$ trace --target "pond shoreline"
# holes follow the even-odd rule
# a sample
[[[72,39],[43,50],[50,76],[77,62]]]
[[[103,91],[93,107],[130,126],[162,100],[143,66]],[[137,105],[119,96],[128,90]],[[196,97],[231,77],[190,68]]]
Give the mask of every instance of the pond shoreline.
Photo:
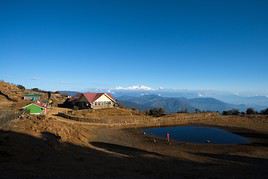
[[[183,124],[173,125],[153,126],[136,128],[132,128],[124,129],[132,133],[137,137],[141,137],[141,136],[152,140],[156,139],[160,141],[166,142],[166,138],[157,137],[152,135],[144,135],[144,130],[150,128],[170,127],[192,126],[202,127],[206,127],[217,128],[222,129],[234,134],[247,138],[250,142],[251,143],[245,144],[218,144],[208,143],[210,144],[202,143],[194,143],[182,141],[177,141],[172,139],[172,136],[171,139],[172,143],[180,144],[199,145],[249,145],[256,145],[266,147],[268,147],[268,134],[267,134],[250,129],[238,127],[221,126],[217,125],[208,124],[200,123],[188,123]]]

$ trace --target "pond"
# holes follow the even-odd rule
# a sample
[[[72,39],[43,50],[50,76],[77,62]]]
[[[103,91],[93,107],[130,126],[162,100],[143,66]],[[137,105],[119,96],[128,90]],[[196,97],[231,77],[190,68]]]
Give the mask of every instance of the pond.
[[[170,138],[170,140],[173,140],[181,142],[194,143],[203,144],[207,143],[218,144],[247,144],[251,142],[246,138],[236,134],[230,132],[223,129],[214,127],[192,126],[177,126],[175,127],[166,127],[152,128],[148,128],[144,129],[144,133],[145,135],[157,137],[162,138],[166,138],[167,134],[169,134]]]

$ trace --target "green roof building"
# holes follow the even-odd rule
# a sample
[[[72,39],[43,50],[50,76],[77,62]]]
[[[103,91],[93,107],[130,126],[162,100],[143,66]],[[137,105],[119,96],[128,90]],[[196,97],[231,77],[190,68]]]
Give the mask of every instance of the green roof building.
[[[45,108],[36,104],[31,103],[31,104],[28,105],[22,108],[26,111],[24,112],[26,112],[33,115],[39,115],[44,114]]]

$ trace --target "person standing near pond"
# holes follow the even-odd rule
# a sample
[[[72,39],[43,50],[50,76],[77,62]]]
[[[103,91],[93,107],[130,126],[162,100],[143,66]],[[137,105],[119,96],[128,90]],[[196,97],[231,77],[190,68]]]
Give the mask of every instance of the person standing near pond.
[[[169,132],[167,132],[166,137],[167,138],[167,142],[170,143],[170,136]]]

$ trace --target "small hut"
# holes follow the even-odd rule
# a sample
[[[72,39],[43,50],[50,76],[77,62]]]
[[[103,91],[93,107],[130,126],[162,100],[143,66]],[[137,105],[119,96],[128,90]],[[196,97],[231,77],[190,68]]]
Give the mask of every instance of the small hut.
[[[38,115],[45,114],[46,108],[42,106],[37,104],[32,103],[28,105],[24,107],[23,106],[23,110],[27,113],[34,115]]]
[[[41,96],[40,94],[25,94],[23,99],[25,100],[34,101],[40,100]]]

